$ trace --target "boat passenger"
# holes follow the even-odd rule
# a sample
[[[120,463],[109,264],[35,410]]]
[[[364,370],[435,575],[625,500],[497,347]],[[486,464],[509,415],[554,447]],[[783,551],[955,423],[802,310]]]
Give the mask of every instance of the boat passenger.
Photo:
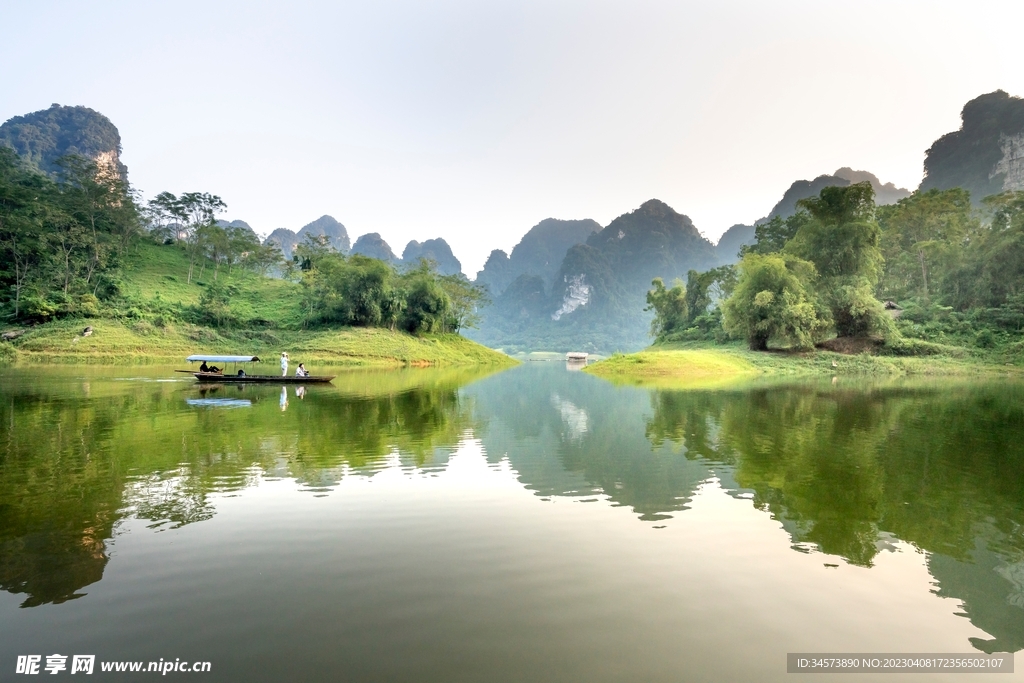
[[[239,369],[237,373],[237,376],[240,377],[245,377],[246,375],[244,369]]]
[[[281,357],[281,361],[280,361],[282,372],[282,377],[287,376],[288,364],[288,356],[287,352],[282,352]]]
[[[213,373],[222,373],[222,369],[216,366],[210,366],[208,370],[208,372]]]
[[[308,377],[309,375],[308,371],[304,368],[304,364],[300,363],[296,370],[295,377]]]
[[[203,361],[199,369],[199,371],[205,373],[210,371],[209,367],[207,365],[206,361]]]

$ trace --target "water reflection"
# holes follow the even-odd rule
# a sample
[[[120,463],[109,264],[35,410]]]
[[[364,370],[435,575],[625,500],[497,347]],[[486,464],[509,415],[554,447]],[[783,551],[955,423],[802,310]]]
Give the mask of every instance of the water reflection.
[[[899,538],[929,553],[928,566],[937,583],[937,594],[962,600],[964,612],[975,624],[996,637],[991,640],[975,640],[974,646],[987,651],[1015,651],[1024,647],[1024,473],[1024,395],[1020,386],[993,383],[969,386],[935,383],[876,387],[788,386],[718,394],[657,392],[653,398],[654,413],[646,430],[653,444],[671,440],[710,459],[730,464],[737,486],[754,491],[754,505],[781,521],[799,550],[809,547],[840,556],[851,564],[870,567],[878,553]],[[709,440],[707,425],[714,425],[714,437]]]
[[[81,598],[80,589],[101,579],[108,559],[107,545],[119,520],[129,517],[148,520],[152,528],[175,527],[210,519],[216,513],[209,494],[244,489],[268,477],[289,477],[322,494],[348,473],[370,476],[394,453],[408,467],[441,466],[463,433],[475,429],[470,400],[459,396],[458,388],[481,373],[445,372],[403,376],[364,375],[357,392],[346,387],[295,388],[300,402],[285,413],[288,388],[256,385],[235,386],[161,382],[143,377],[128,383],[56,376],[49,382],[37,374],[13,373],[4,378],[0,418],[0,589],[25,596],[23,608]]]
[[[637,527],[664,526],[687,510],[701,486],[711,481],[779,521],[797,552],[829,554],[864,569],[876,565],[880,553],[905,542],[924,552],[936,595],[961,600],[964,615],[992,637],[971,640],[982,651],[1024,649],[1024,442],[1024,389],[1018,384],[897,383],[854,386],[844,381],[699,391],[661,391],[612,385],[554,364],[528,364],[488,378],[466,371],[346,374],[327,387],[203,386],[148,377],[116,382],[110,377],[9,373],[3,378],[0,413],[0,589],[25,596],[22,607],[71,601],[104,576],[110,541],[122,519],[142,519],[155,531],[213,519],[217,513],[212,494],[259,486],[268,479],[291,479],[312,495],[327,495],[345,476],[371,477],[390,466],[427,473],[445,468],[451,451],[466,438],[479,439],[490,464],[505,466],[540,499],[601,500],[635,514]]]

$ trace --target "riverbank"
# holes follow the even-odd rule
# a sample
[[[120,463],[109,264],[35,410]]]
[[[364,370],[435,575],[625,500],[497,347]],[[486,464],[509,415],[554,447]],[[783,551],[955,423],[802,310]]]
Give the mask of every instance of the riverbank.
[[[752,352],[740,345],[704,346],[689,344],[663,344],[632,354],[617,354],[586,368],[586,372],[617,383],[636,384],[677,385],[681,387],[702,387],[723,385],[761,377],[812,376],[966,376],[1008,374],[1024,377],[1024,367],[1020,358],[1007,358],[974,350],[951,347],[929,356],[846,355],[822,350],[806,352],[773,351],[767,352]]]
[[[24,334],[10,342],[0,342],[0,363],[84,363],[117,364],[180,363],[188,355],[198,353],[225,354],[254,354],[275,362],[282,351],[288,351],[293,363],[303,362],[308,365],[383,368],[422,366],[484,365],[498,367],[513,366],[517,361],[456,334],[418,336],[376,328],[346,328],[311,330],[249,329],[220,330],[189,324],[169,324],[158,326],[146,321],[129,323],[108,319],[82,319],[58,321],[25,329]],[[91,334],[83,336],[86,325],[91,327]]]

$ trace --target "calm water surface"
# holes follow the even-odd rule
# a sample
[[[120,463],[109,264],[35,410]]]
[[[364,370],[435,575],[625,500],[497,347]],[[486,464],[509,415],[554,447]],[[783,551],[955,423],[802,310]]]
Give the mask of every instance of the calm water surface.
[[[328,387],[201,386],[166,369],[14,369],[0,372],[0,680],[11,680],[19,654],[95,654],[98,660],[204,660],[213,663],[210,674],[167,674],[213,681],[723,681],[784,680],[787,651],[1014,652],[1024,647],[1024,386],[1012,383],[803,383],[691,392],[620,388],[554,363],[530,363],[492,376],[464,370],[344,374]],[[899,681],[963,679],[932,674],[898,676]],[[134,680],[130,674],[97,674],[96,679]]]

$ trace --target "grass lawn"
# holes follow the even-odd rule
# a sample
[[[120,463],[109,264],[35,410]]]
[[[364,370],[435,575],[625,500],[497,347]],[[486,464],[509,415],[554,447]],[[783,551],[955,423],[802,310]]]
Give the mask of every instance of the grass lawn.
[[[1024,374],[1024,367],[993,356],[989,357],[951,348],[948,355],[933,355],[918,357],[902,357],[863,354],[847,355],[825,351],[795,352],[781,351],[753,352],[740,345],[704,346],[688,343],[657,345],[635,354],[618,354],[585,368],[587,372],[614,382],[677,388],[721,386],[761,377],[808,376],[899,376],[903,375],[936,376],[1011,374],[1018,376]]]

